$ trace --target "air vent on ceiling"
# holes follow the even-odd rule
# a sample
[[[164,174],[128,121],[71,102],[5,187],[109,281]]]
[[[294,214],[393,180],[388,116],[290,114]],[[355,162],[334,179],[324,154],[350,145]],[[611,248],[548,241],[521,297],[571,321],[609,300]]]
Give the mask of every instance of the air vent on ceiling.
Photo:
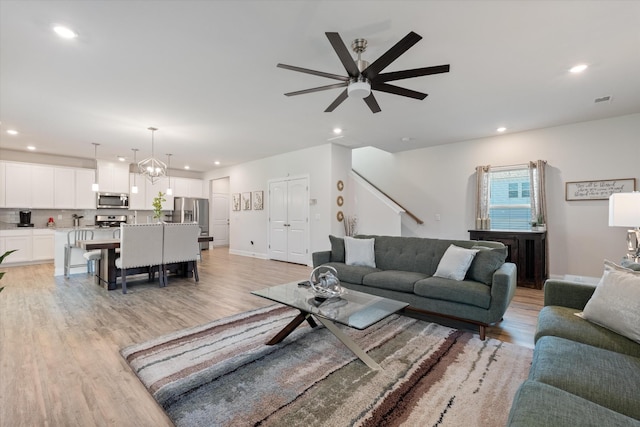
[[[611,102],[612,97],[610,96],[605,96],[597,98],[594,99],[594,103],[607,103]]]

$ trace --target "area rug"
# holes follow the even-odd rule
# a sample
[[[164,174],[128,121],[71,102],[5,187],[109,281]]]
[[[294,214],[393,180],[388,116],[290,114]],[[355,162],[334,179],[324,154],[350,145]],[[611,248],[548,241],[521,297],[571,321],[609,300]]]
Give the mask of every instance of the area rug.
[[[533,350],[492,339],[482,341],[474,334],[399,315],[393,315],[363,331],[341,326],[383,369],[379,371],[371,370],[324,327],[312,329],[305,323],[278,345],[268,346],[264,343],[286,325],[298,311],[277,305],[239,314],[197,327],[181,331],[123,349],[121,354],[177,427],[212,426],[497,426],[505,425],[514,394],[528,373]]]

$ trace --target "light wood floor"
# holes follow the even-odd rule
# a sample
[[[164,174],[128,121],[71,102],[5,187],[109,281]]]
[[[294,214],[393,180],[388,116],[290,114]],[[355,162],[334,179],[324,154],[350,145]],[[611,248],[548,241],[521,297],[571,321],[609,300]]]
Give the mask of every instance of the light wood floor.
[[[311,269],[304,266],[230,255],[225,247],[203,252],[203,261],[199,264],[200,282],[196,286],[192,280],[170,278],[168,287],[161,288],[144,280],[131,282],[128,295],[98,287],[86,274],[72,275],[70,279],[53,276],[53,264],[18,267],[0,266],[6,273],[0,284],[6,288],[0,295],[0,426],[169,426],[173,425],[118,353],[121,348],[171,332],[258,307],[269,305],[269,301],[250,295],[248,291],[307,277]],[[515,298],[501,323],[488,329],[488,337],[532,347],[537,314],[542,305],[542,291],[518,287]]]

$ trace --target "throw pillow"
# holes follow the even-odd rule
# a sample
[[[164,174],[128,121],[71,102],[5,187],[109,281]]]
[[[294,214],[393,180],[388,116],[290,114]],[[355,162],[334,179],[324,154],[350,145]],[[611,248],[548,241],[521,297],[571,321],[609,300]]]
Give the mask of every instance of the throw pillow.
[[[445,252],[439,263],[434,276],[456,280],[463,280],[475,256],[480,251],[476,249],[465,249],[451,244]]]
[[[480,250],[475,256],[466,274],[467,279],[491,285],[493,281],[493,273],[504,264],[507,254],[507,248],[490,248],[483,246],[473,246],[472,249]]]
[[[342,238],[331,235],[329,235],[331,246],[331,256],[330,258],[331,262],[345,262],[345,248],[344,239]]]
[[[375,239],[364,239],[349,237],[344,237],[345,255],[345,261],[347,265],[355,265],[372,267],[376,268],[374,245]]]
[[[582,316],[587,320],[609,329],[634,341],[640,343],[640,273],[619,266],[609,261],[605,261],[604,274],[593,294],[585,306]]]
[[[625,259],[621,261],[621,266],[635,271],[640,271],[640,263],[634,262],[630,260],[626,259]]]

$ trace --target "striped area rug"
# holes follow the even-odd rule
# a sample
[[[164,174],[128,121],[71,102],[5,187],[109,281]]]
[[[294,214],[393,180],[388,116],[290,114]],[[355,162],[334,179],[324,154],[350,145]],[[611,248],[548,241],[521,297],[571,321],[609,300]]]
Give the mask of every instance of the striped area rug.
[[[312,329],[305,323],[280,344],[268,347],[264,343],[291,320],[298,311],[276,305],[222,319],[199,327],[191,328],[123,349],[121,353],[133,370],[177,426],[401,426],[504,426],[516,388],[527,377],[533,350],[491,339],[482,342],[473,334],[395,314],[364,331],[341,327],[382,366],[383,371],[372,371],[325,328]]]

